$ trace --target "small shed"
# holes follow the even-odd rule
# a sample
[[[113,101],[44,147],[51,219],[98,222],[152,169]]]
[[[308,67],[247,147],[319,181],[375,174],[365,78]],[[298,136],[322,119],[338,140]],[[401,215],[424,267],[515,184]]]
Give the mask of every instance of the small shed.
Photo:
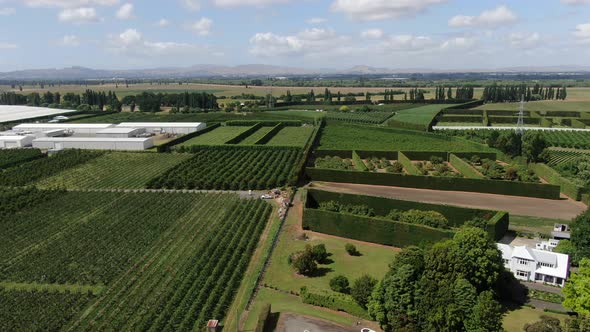
[[[207,324],[207,331],[210,332],[216,332],[219,325],[219,321],[217,320],[209,320]]]
[[[31,146],[34,138],[35,137],[31,135],[28,135],[24,136],[0,136],[0,148],[4,149],[15,148],[21,148]]]

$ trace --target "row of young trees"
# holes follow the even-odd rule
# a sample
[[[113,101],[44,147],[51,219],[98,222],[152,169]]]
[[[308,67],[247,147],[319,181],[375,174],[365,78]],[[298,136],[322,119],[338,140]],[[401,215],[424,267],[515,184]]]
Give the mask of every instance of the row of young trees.
[[[168,93],[160,93],[144,92],[137,95],[130,95],[123,98],[121,102],[124,105],[130,106],[133,111],[137,105],[142,112],[157,112],[161,110],[161,107],[172,107],[178,110],[186,108],[204,110],[212,110],[218,108],[217,97],[212,94],[204,92],[200,92]]]
[[[547,87],[537,84],[532,88],[524,84],[518,85],[499,85],[495,83],[492,85],[484,88],[482,99],[486,102],[515,102],[519,101],[524,97],[524,101],[545,100],[565,100],[567,97],[567,90],[566,86],[556,87],[551,86]]]

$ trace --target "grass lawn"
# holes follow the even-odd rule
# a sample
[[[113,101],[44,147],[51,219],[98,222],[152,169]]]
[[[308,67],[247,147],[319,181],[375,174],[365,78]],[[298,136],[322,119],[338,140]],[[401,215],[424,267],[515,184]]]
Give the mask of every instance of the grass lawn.
[[[392,119],[401,122],[424,125],[424,126],[428,126],[435,116],[439,113],[441,109],[453,106],[452,104],[434,104],[432,105],[427,105],[415,108],[412,108],[398,111],[396,115],[394,115]]]
[[[287,146],[304,147],[308,140],[310,135],[313,133],[314,127],[310,126],[306,126],[304,127],[285,127],[278,132],[270,141],[265,144],[268,146]]]
[[[343,124],[329,124],[322,130],[319,149],[322,150],[356,150],[379,151],[443,151],[447,152],[484,151],[494,151],[487,146],[461,139],[455,139],[448,136],[423,132],[391,128],[374,127]]]
[[[263,137],[270,132],[273,128],[274,127],[261,127],[255,132],[250,135],[240,142],[239,145],[252,145],[254,144]]]
[[[534,217],[528,216],[524,216],[510,215],[510,224],[509,228],[515,231],[538,232],[548,234],[550,234],[553,229],[554,223],[563,223],[567,224],[571,221],[545,218]]]
[[[541,316],[545,315],[547,316],[554,317],[559,319],[563,322],[567,316],[565,315],[546,312],[528,307],[523,306],[515,310],[507,312],[503,320],[503,325],[504,329],[508,332],[516,332],[523,331],[523,326],[527,323],[533,323],[541,319]]]
[[[145,186],[151,179],[160,175],[167,170],[193,156],[188,154],[127,153],[123,152],[111,152],[89,161],[79,166],[65,170],[55,175],[40,181],[37,185],[42,188],[53,188],[57,187],[71,189],[136,189],[145,188]]]
[[[298,239],[302,233],[301,226],[301,217],[302,209],[300,197],[304,191],[300,191],[291,211],[280,234],[278,243],[271,258],[271,262],[266,272],[263,283],[287,291],[299,292],[304,285],[312,292],[331,292],[329,285],[330,279],[337,275],[345,275],[351,282],[364,274],[368,274],[378,279],[382,278],[388,270],[388,266],[396,254],[396,249],[389,247],[372,244],[305,231],[309,238],[307,241]],[[288,263],[289,255],[304,248],[308,244],[312,245],[319,244],[325,244],[328,252],[332,254],[329,258],[332,262],[324,265],[319,265],[319,274],[314,277],[305,277],[297,275]],[[353,243],[363,256],[350,256],[344,249],[345,243]]]

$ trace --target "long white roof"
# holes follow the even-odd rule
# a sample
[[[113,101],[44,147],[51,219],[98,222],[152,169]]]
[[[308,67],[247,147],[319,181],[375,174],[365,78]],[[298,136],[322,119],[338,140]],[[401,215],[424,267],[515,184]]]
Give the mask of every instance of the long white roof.
[[[122,127],[111,127],[113,128],[108,128],[97,131],[97,134],[124,134],[133,133],[133,132],[138,130],[140,128]]]
[[[13,130],[20,130],[43,129],[50,128],[53,129],[104,129],[109,128],[113,126],[113,124],[90,124],[68,123],[32,123],[30,124],[20,124],[14,127],[13,126]]]
[[[153,139],[151,138],[127,138],[99,137],[77,137],[72,136],[68,137],[44,137],[35,139],[36,142],[122,142],[120,143],[127,142],[143,142],[148,141]]]
[[[0,105],[0,122],[8,122],[28,119],[46,116],[52,116],[52,115],[76,112],[76,110],[57,109],[38,107],[22,106],[4,105]]]
[[[0,141],[18,141],[23,140],[27,138],[34,137],[34,136],[30,135],[32,136],[0,136]]]
[[[124,122],[117,125],[117,127],[128,127],[139,128],[168,127],[187,128],[185,127],[196,128],[203,124],[200,122]]]

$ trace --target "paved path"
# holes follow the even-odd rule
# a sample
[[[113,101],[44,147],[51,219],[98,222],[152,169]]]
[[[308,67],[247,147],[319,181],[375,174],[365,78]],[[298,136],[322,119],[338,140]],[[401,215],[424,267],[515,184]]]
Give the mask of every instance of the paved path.
[[[378,196],[396,199],[418,201],[428,203],[454,205],[475,208],[506,211],[514,215],[540,217],[566,220],[570,220],[588,208],[583,203],[567,199],[555,200],[523,197],[517,196],[509,196],[468,192],[448,191],[381,186],[322,182],[314,182],[311,187],[338,192]]]

